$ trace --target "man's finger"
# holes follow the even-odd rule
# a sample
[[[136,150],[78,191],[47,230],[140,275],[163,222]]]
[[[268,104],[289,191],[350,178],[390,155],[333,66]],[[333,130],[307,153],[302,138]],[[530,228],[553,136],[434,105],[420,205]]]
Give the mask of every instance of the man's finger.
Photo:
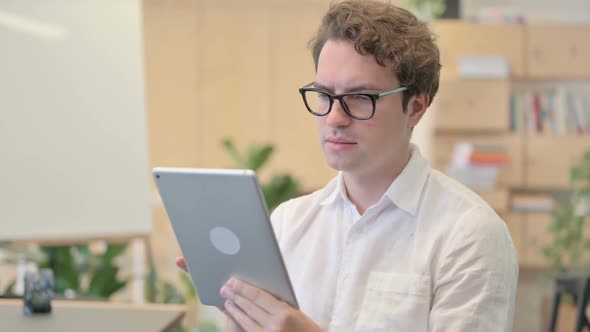
[[[245,330],[251,332],[262,331],[261,325],[259,325],[251,318],[232,302],[228,300],[225,303],[225,313],[230,316],[236,322]]]
[[[227,320],[226,325],[227,323],[226,330],[228,332],[243,332],[245,331],[234,319],[225,309],[224,307],[218,307],[219,310],[226,316]]]
[[[245,282],[239,280],[235,278],[231,278],[228,282],[226,286],[230,288],[234,293],[241,296],[270,313],[271,314],[275,314],[281,310],[287,304],[277,299],[270,294],[264,291]]]
[[[247,315],[255,321],[261,326],[265,326],[268,321],[272,318],[269,313],[256,304],[252,302],[244,297],[232,291],[227,286],[223,286],[220,292],[221,296],[231,301],[238,307]]]
[[[176,265],[180,268],[186,272],[188,272],[187,265],[186,267],[186,262],[183,256],[180,256],[176,258]]]

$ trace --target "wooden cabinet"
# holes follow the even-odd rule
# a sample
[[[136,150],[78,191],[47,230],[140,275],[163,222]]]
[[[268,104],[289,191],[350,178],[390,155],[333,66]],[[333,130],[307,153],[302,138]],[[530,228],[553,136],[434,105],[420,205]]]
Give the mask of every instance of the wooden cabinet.
[[[200,0],[195,2],[163,3],[149,0],[145,4],[145,19],[148,90],[153,159],[160,165],[195,167],[235,167],[234,162],[220,144],[223,137],[233,138],[239,150],[244,152],[248,145],[255,143],[269,143],[274,144],[276,153],[260,175],[264,179],[276,171],[288,171],[301,180],[304,190],[314,190],[326,184],[337,173],[327,166],[318,140],[315,118],[306,111],[297,89],[315,79],[315,72],[311,53],[306,46],[321,20],[327,3],[316,3],[311,7],[284,1],[257,0],[248,6],[239,2],[230,3]]]
[[[458,76],[457,67],[457,60],[463,56],[486,56],[493,55],[506,57],[513,77],[522,77],[525,75],[524,36],[523,26],[515,25],[483,24],[472,23],[458,20],[440,20],[433,23],[433,29],[437,37],[437,42],[441,53],[442,77],[454,78]]]
[[[444,131],[506,132],[510,126],[509,106],[510,102],[510,86],[508,80],[487,80],[463,79],[461,80],[445,80],[441,82],[439,93],[433,101],[433,109],[436,129]]]
[[[494,208],[497,213],[508,213],[510,209],[509,206],[509,192],[507,188],[502,189],[498,188],[498,189],[491,191],[481,192],[477,192],[490,206]]]
[[[590,149],[590,137],[574,135],[554,136],[544,136],[532,135],[527,138],[525,160],[525,183],[527,187],[535,189],[565,189],[570,188],[570,170],[572,165],[578,161],[586,150]]]
[[[590,66],[588,62],[590,58],[590,43],[588,42],[590,34],[590,27],[586,24],[579,24],[563,25],[549,24],[541,25],[535,24],[526,26],[526,42],[527,76],[531,78],[545,78],[549,79],[568,78],[586,78],[590,77]]]
[[[145,1],[143,9],[146,93],[151,166],[167,166],[194,167],[199,162],[200,131],[195,94],[197,65],[197,45],[186,41],[195,39],[197,14],[194,3],[185,2],[172,4],[153,1]],[[151,187],[155,191],[155,183]]]
[[[590,57],[590,45],[587,41],[590,34],[590,26],[586,24],[533,24],[525,25],[483,24],[474,23],[457,20],[438,20],[433,25],[433,30],[436,35],[441,55],[442,73],[443,78],[458,78],[457,62],[461,57],[470,56],[503,56],[507,59],[512,78],[556,79],[563,78],[585,78],[590,77],[590,67],[587,62]]]
[[[546,268],[549,264],[548,260],[543,256],[542,251],[543,248],[551,243],[553,238],[552,234],[548,232],[547,228],[551,222],[551,215],[544,213],[526,213],[528,214],[521,214],[524,221],[522,250],[520,262],[522,266],[537,268]]]
[[[271,63],[271,12],[267,10],[240,11],[232,8],[231,10],[209,10],[199,14],[199,20],[195,23],[198,29],[197,37],[194,41],[198,46],[199,60],[196,73],[198,85],[193,87],[198,108],[192,110],[199,115],[202,144],[200,151],[194,151],[201,155],[200,167],[234,167],[235,165],[220,145],[221,138],[229,137],[234,139],[241,152],[251,143],[265,143],[270,141],[270,129],[272,125],[272,112],[269,98],[273,84],[271,80],[271,67],[263,64]]]

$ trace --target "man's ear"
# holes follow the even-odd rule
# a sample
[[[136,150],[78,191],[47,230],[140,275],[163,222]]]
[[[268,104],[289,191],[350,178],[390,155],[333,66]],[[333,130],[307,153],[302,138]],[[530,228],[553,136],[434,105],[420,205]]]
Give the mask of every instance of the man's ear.
[[[410,100],[408,103],[408,114],[410,127],[414,127],[417,125],[427,109],[430,102],[430,98],[428,94],[422,93],[423,94],[416,95],[410,98]]]

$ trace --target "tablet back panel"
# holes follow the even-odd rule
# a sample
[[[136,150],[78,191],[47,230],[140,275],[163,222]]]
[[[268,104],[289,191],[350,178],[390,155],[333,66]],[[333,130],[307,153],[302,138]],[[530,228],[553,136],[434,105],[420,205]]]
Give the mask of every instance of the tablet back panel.
[[[157,168],[152,171],[162,199],[201,302],[206,305],[223,306],[224,301],[219,294],[220,287],[232,276],[266,290],[278,298],[297,308],[297,303],[269,219],[268,213],[254,172],[247,170],[230,170]]]

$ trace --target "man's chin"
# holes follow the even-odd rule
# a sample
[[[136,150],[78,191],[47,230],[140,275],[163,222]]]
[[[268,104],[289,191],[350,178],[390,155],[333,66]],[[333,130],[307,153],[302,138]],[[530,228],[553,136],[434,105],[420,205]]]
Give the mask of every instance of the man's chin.
[[[330,160],[330,158],[326,158],[327,163],[329,167],[337,171],[345,172],[349,172],[354,170],[354,168],[351,164],[350,161],[344,160]]]
[[[323,151],[326,162],[330,168],[339,171],[346,172],[350,172],[355,170],[358,166],[358,161],[355,154],[349,153],[337,153],[328,149],[324,147]]]

